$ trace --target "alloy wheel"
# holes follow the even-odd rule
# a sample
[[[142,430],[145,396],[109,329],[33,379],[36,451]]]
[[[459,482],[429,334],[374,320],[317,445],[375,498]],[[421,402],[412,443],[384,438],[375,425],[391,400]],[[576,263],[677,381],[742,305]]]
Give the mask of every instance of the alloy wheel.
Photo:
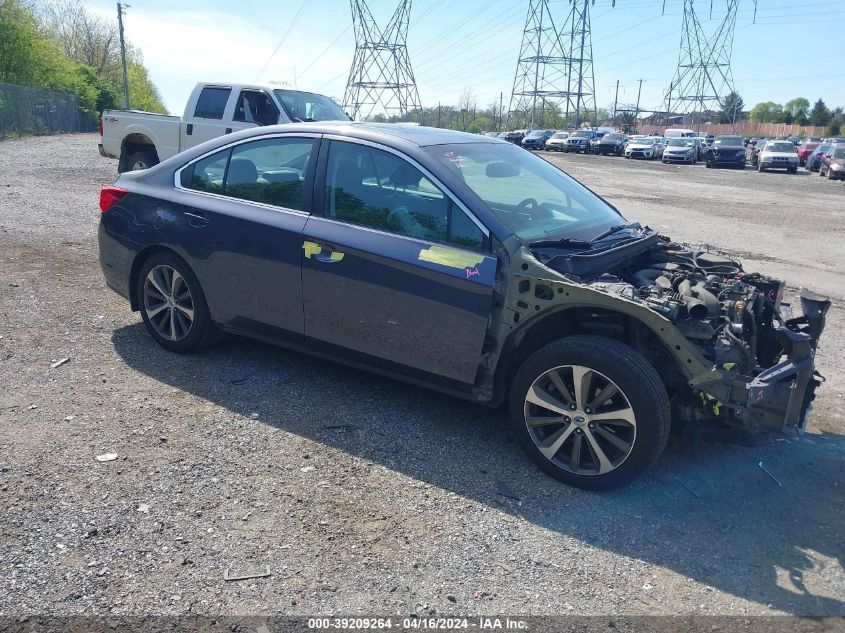
[[[194,302],[190,289],[181,274],[171,266],[159,265],[151,269],[144,280],[143,296],[144,310],[151,326],[159,336],[168,341],[180,341],[186,338],[190,332],[194,321]]]
[[[598,371],[579,365],[564,365],[547,370],[532,383],[525,397],[524,418],[530,437],[540,452],[556,466],[578,475],[603,475],[619,467],[630,456],[636,437],[636,417],[629,400],[617,384]]]

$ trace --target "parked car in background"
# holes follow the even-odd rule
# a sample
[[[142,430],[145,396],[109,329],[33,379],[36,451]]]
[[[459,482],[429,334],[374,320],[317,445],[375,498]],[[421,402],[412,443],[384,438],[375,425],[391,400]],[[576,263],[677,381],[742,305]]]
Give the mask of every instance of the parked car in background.
[[[105,110],[101,118],[99,151],[101,155],[118,160],[118,173],[148,168],[185,150],[217,137],[243,129],[292,122],[336,120],[345,122],[350,119],[333,100],[323,95],[262,85],[219,83],[197,83],[188,100],[182,117],[126,110]]]
[[[626,144],[628,139],[624,134],[616,133],[608,133],[593,144],[592,151],[597,154],[605,155],[614,154],[618,156],[623,156]]]
[[[836,144],[831,146],[829,150],[825,152],[821,159],[819,174],[826,177],[831,180],[836,179],[845,179],[845,144]]]
[[[522,146],[526,149],[530,149],[537,150],[544,149],[547,141],[554,134],[554,130],[534,130],[525,136],[522,141]]]
[[[698,145],[695,138],[670,138],[662,155],[662,159],[664,163],[675,162],[683,162],[693,164],[697,162],[698,158]]]
[[[768,139],[764,138],[754,139],[746,148],[746,161],[754,167],[757,167],[757,160],[760,151]]]
[[[767,141],[760,152],[758,158],[758,163],[757,167],[759,172],[763,172],[769,169],[784,169],[789,173],[793,174],[797,172],[799,160],[795,145],[789,139],[781,140]]]
[[[172,353],[188,353],[209,345],[218,331],[257,338],[495,407],[506,403],[514,437],[541,470],[569,484],[600,491],[629,483],[655,463],[667,443],[673,414],[689,426],[759,429],[795,433],[804,427],[818,385],[813,357],[831,301],[802,291],[803,316],[784,324],[779,309],[785,282],[745,271],[738,260],[679,243],[625,218],[620,211],[544,159],[502,141],[454,131],[403,125],[307,123],[243,131],[219,138],[146,170],[126,173],[101,191],[98,237],[100,265],[107,284],[139,314],[153,342]],[[310,402],[315,416],[323,403]]]
[[[804,141],[805,143],[814,142],[820,143],[824,141],[823,140],[822,137],[812,136],[805,138]]]
[[[820,168],[821,160],[825,152],[827,152],[831,147],[831,145],[826,143],[821,143],[809,156],[806,162],[806,167],[808,171],[813,172],[818,171]]]
[[[663,148],[660,137],[643,137],[641,138],[631,139],[626,146],[624,153],[625,158],[638,158],[651,159],[658,158],[662,153]]]
[[[799,146],[797,151],[799,159],[799,165],[804,167],[807,159],[812,153],[820,144],[820,142],[806,142]]]
[[[569,135],[567,132],[556,132],[545,142],[545,149],[548,151],[563,151],[564,147],[565,141]]]
[[[667,128],[663,135],[666,139],[679,138],[693,138],[697,136],[697,133],[693,130],[689,129],[675,128]]]
[[[514,144],[521,146],[522,141],[526,135],[530,133],[533,130],[529,129],[520,129],[509,131],[506,135],[505,140]]]
[[[720,135],[715,137],[713,143],[708,149],[705,155],[705,163],[707,168],[726,166],[743,169],[746,164],[746,150],[741,136]]]
[[[565,139],[564,146],[564,152],[577,152],[590,153],[592,144],[596,142],[598,138],[597,132],[593,130],[578,130]]]

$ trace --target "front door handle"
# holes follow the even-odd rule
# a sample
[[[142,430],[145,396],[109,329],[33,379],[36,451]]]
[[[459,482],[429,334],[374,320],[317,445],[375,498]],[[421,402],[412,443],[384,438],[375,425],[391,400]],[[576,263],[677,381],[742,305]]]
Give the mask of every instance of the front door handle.
[[[183,215],[187,218],[190,225],[194,227],[201,227],[207,225],[209,222],[208,218],[202,215],[188,212],[184,212]]]
[[[311,258],[324,263],[336,263],[343,260],[344,254],[330,244],[313,242],[306,239],[303,243],[304,256],[307,260]]]

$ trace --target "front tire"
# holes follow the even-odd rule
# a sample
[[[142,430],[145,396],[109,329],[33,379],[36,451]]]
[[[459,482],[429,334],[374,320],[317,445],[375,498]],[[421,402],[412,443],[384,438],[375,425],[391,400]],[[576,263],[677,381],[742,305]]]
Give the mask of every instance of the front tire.
[[[655,369],[642,355],[626,345],[604,337],[579,335],[557,340],[531,355],[518,369],[512,380],[509,401],[510,420],[514,431],[527,453],[544,472],[568,484],[591,490],[609,490],[629,483],[648,469],[662,453],[668,440],[670,425],[670,408],[667,392]]]
[[[172,253],[154,253],[140,268],[136,282],[137,302],[145,325],[152,338],[165,349],[179,353],[197,351],[211,342],[214,330],[204,294],[194,273],[184,261]]]

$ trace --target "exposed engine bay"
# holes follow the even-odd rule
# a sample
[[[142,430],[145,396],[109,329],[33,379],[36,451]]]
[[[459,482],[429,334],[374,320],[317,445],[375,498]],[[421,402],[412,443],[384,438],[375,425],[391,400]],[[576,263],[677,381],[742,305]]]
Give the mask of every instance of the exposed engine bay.
[[[651,233],[647,238],[598,253],[540,256],[546,265],[593,290],[641,305],[669,320],[712,366],[707,378],[689,380],[685,386],[685,400],[675,413],[689,420],[716,419],[772,429],[804,428],[815,389],[824,379],[814,370],[814,354],[830,303],[828,299],[801,290],[802,316],[793,319],[790,305],[783,303],[784,281],[744,271],[741,263],[707,247],[694,248]]]

